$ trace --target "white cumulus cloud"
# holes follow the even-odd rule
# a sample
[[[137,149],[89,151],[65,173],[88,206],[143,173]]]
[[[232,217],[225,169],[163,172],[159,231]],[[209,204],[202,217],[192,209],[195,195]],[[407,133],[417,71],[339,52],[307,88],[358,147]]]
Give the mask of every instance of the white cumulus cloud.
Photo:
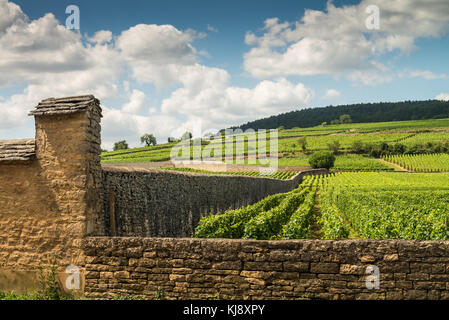
[[[0,129],[14,127],[28,121],[27,112],[31,109],[42,99],[48,97],[92,93],[101,99],[114,98],[117,94],[117,88],[116,81],[120,75],[123,63],[119,53],[108,46],[103,45],[85,46],[79,33],[73,32],[60,25],[53,14],[49,13],[36,20],[30,20],[17,5],[4,0],[0,0],[0,87],[4,86],[25,85],[23,93],[10,96],[0,103]]]
[[[325,96],[324,94],[323,99],[332,99],[340,97],[341,93],[337,90],[333,89],[328,89],[327,91],[326,89]]]
[[[208,77],[216,80],[208,84],[210,86],[198,88],[194,81],[185,83],[184,87],[174,91],[171,96],[162,102],[162,111],[167,114],[179,113],[191,119],[202,118],[205,126],[222,128],[228,126],[267,116],[300,108],[306,106],[314,96],[314,92],[300,83],[294,84],[283,78],[274,81],[266,80],[260,82],[252,89],[229,86],[227,82],[229,76],[220,69],[210,69]]]
[[[88,39],[90,42],[97,43],[101,44],[110,42],[111,41],[113,36],[111,31],[107,30],[99,30],[101,31],[97,31],[93,36]]]
[[[129,102],[123,105],[122,110],[127,113],[131,113],[136,114],[140,112],[145,107],[146,103],[146,97],[145,93],[139,90],[135,89],[130,93],[129,98]]]
[[[442,93],[438,95],[435,98],[436,100],[449,101],[449,93]]]
[[[372,85],[389,81],[390,75],[384,74],[378,67],[378,58],[385,53],[396,51],[406,54],[416,48],[415,41],[421,37],[440,37],[448,32],[449,14],[449,6],[446,0],[431,0],[427,1],[411,0],[394,1],[388,0],[364,0],[360,4],[337,7],[328,1],[326,11],[306,10],[302,19],[295,22],[281,22],[276,18],[267,19],[261,35],[249,31],[245,38],[245,42],[252,47],[244,56],[244,69],[254,77],[261,78],[295,75],[340,74],[351,74],[351,79]],[[377,5],[380,10],[380,30],[367,30],[365,23],[367,16],[365,10],[368,5]]]

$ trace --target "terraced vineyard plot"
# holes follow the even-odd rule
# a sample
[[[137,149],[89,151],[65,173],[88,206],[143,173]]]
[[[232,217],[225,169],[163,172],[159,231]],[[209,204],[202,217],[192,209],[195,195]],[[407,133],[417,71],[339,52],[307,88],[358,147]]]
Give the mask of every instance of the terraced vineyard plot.
[[[340,149],[347,150],[351,149],[355,140],[365,143],[378,144],[385,142],[392,144],[399,142],[409,147],[421,144],[449,141],[449,132],[445,131],[449,126],[449,119],[430,119],[432,120],[403,121],[376,123],[356,123],[320,126],[309,128],[297,128],[278,131],[278,150],[279,154],[301,152],[301,147],[298,138],[306,136],[307,146],[307,151],[328,150],[328,144],[338,141],[340,145]],[[179,156],[178,160],[184,160],[194,156],[201,155],[207,158],[224,156],[225,153],[235,153],[254,158],[258,152],[258,147],[253,136],[250,144],[244,133],[233,136],[227,136],[225,142],[236,141],[232,147],[232,151],[226,151],[220,148],[214,148],[221,146],[221,142],[206,139],[202,141],[205,145],[190,148],[190,152]],[[172,148],[177,143],[168,143],[160,145],[101,153],[102,163],[149,162],[166,161],[170,159]],[[236,159],[234,163],[253,164],[246,159]],[[265,154],[270,154],[270,139],[266,144]],[[440,130],[437,132],[423,132],[430,130]],[[436,150],[433,152],[446,152],[443,150]],[[293,165],[308,165],[304,163]],[[264,165],[260,161],[258,165]]]
[[[394,167],[387,164],[381,162],[377,159],[367,157],[360,155],[351,154],[338,156],[337,155],[333,170],[356,170],[377,171],[377,170],[384,171],[394,171]]]
[[[313,207],[318,200],[320,207],[320,233],[323,239],[363,238],[382,239],[449,240],[449,174],[366,172],[362,173],[339,173],[326,176],[305,177],[304,182],[296,189],[288,193],[271,196],[254,205],[203,218],[195,232],[195,237],[253,238],[251,239],[297,239],[310,237],[313,221],[318,217],[313,217]],[[315,196],[319,190],[319,197]]]
[[[328,149],[328,144],[338,141],[341,149],[350,149],[355,141],[374,143],[380,143],[384,142],[391,143],[402,141],[415,135],[412,133],[401,133],[379,134],[368,133],[370,134],[354,134],[334,135],[330,135],[311,137],[306,138],[307,140],[307,150],[324,150]],[[279,153],[288,152],[294,152],[299,150],[298,138],[290,138],[288,139],[283,139],[279,140]]]
[[[411,136],[407,138],[400,142],[406,145],[424,144],[430,142],[440,142],[449,141],[449,132],[422,132]]]
[[[449,240],[449,230],[448,226],[449,216],[449,193],[449,174],[376,173],[341,173],[326,177],[320,198],[324,238],[345,238],[351,233],[356,237],[378,239],[388,239],[392,238],[428,240]]]
[[[290,192],[271,196],[255,204],[234,210],[229,210],[224,213],[203,217],[195,231],[194,237],[203,238],[241,238],[264,239],[289,239],[297,237],[305,237],[310,231],[312,223],[312,218],[311,214],[315,199],[315,195],[320,177],[316,176],[314,177],[306,176],[303,182],[294,190]]]
[[[419,172],[442,172],[446,171],[449,172],[449,154],[422,154],[420,155],[403,155],[389,156],[385,157],[385,160],[399,165],[404,168],[410,171]]]
[[[278,160],[278,165],[281,166],[310,166],[309,161],[309,156],[303,153],[298,153],[300,154],[294,154],[280,158]]]
[[[388,164],[382,162],[377,159],[361,155],[351,154],[345,155],[337,155],[333,170],[350,170],[379,171],[394,171],[394,167]],[[309,161],[308,163],[309,156],[304,154],[296,154],[289,156],[280,158],[278,161],[278,166],[309,166]]]
[[[166,145],[139,148],[120,150],[109,152],[105,152],[101,154],[101,159],[103,163],[116,163],[120,162],[124,163],[129,162],[148,162],[165,161],[170,159],[170,153],[171,147],[175,144],[164,144]]]
[[[449,128],[449,119],[429,119],[427,120],[395,121],[385,122],[363,123],[354,123],[333,125],[319,126],[308,128],[294,128],[280,131],[279,136],[307,136],[336,133],[352,133],[387,132],[403,131],[402,132],[408,131],[437,130]]]

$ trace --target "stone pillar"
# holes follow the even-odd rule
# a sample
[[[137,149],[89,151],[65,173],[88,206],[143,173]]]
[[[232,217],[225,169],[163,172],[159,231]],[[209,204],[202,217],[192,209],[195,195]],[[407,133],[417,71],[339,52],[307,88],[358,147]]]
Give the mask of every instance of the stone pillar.
[[[85,236],[96,235],[104,235],[102,177],[100,158],[101,148],[100,123],[102,115],[99,101],[92,95],[56,99],[52,98],[44,100],[29,114],[35,116],[36,134],[36,157],[41,177],[50,188],[53,199],[52,203],[54,207],[50,210],[59,215],[60,228],[56,227],[59,239],[64,243],[66,248],[71,254],[67,253],[65,263],[82,265],[82,258],[81,241]]]

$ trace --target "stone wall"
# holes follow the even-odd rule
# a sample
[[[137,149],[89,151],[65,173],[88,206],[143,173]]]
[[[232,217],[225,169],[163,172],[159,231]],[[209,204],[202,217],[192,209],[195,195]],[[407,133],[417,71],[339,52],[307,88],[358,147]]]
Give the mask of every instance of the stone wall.
[[[223,162],[210,160],[200,161],[195,161],[168,161],[156,162],[134,163],[125,163],[103,164],[103,166],[106,170],[109,167],[122,167],[142,169],[143,168],[148,169],[153,168],[190,168],[198,170],[203,170],[215,172],[246,172],[251,171],[260,172],[261,166],[254,165],[232,164],[227,164]],[[298,171],[296,172],[308,171],[313,168],[309,166],[278,166],[279,171]]]
[[[148,238],[87,238],[84,242],[86,256],[86,285],[85,294],[90,297],[109,297],[126,294],[153,299],[157,292],[162,293],[169,299],[207,299],[211,298],[230,299],[449,299],[449,241],[367,240],[311,240],[275,241]],[[367,277],[366,268],[370,265],[378,266],[380,273],[379,289],[367,290],[366,283]]]
[[[232,208],[237,208],[257,202],[269,195],[277,193],[287,192],[298,186],[304,175],[317,174],[326,174],[328,170],[312,170],[301,173],[288,180],[281,180],[266,178],[229,175],[211,175],[177,172],[161,170],[149,170],[134,168],[113,167],[109,166],[104,169],[103,175],[104,197],[104,215],[106,234],[114,236],[171,237],[190,237],[202,216],[223,212]]]
[[[80,241],[88,234],[103,235],[102,194],[100,160],[100,126],[101,110],[99,106],[94,105],[81,112],[61,114],[55,109],[53,114],[43,114],[35,115],[36,134],[35,139],[35,157],[25,162],[0,163],[0,242],[0,290],[17,289],[17,282],[27,278],[36,280],[36,274],[38,267],[48,268],[54,261],[61,271],[70,265],[84,266],[84,257]],[[30,284],[23,283],[23,288]]]
[[[288,191],[297,186],[303,175],[325,172],[313,172],[303,173],[287,181],[239,176],[210,176],[162,171],[151,171],[133,168],[131,173],[126,167],[121,169],[108,168],[103,171],[100,162],[101,143],[100,130],[101,110],[99,101],[90,95],[55,99],[51,98],[43,100],[30,114],[35,117],[36,134],[34,139],[0,141],[0,252],[0,290],[30,290],[35,283],[38,267],[48,268],[55,263],[62,275],[68,265],[77,265],[83,274],[84,254],[81,244],[85,236],[190,236],[201,216],[243,206],[257,201],[270,194]]]

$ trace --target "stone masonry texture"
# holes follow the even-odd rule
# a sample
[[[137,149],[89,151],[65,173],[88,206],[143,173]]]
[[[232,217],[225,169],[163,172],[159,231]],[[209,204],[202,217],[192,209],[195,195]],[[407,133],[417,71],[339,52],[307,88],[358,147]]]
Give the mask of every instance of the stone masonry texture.
[[[100,127],[101,111],[97,99],[77,112],[69,113],[52,112],[51,105],[47,105],[47,113],[35,113],[36,135],[33,144],[35,157],[26,162],[0,163],[0,237],[0,279],[6,278],[5,282],[15,283],[10,275],[11,271],[35,272],[40,267],[47,268],[55,262],[61,271],[71,264],[82,267],[84,263],[84,255],[81,246],[81,239],[89,234],[102,235],[104,222],[101,221],[102,199],[102,185],[100,161]],[[0,282],[0,288],[9,288],[7,283],[4,287]]]
[[[449,299],[449,241],[373,240],[303,240],[279,241],[167,238],[116,238],[90,237],[83,241],[86,257],[86,296],[101,298],[125,295],[154,299],[157,291],[169,299],[361,299]],[[380,273],[380,289],[367,289],[366,284],[367,277],[366,268],[370,265],[378,266]]]

